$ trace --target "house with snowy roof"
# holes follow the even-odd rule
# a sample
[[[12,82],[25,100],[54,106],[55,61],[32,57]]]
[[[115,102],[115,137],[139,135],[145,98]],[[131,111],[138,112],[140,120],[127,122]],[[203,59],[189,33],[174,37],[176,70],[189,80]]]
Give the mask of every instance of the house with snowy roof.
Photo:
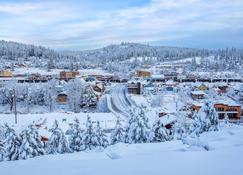
[[[241,117],[241,106],[242,105],[238,104],[232,100],[228,99],[224,99],[226,100],[215,100],[213,103],[216,110],[218,114],[219,119],[224,119],[227,115],[230,120],[240,119]],[[203,104],[204,103],[199,103],[197,102],[192,104],[192,109],[198,112]]]
[[[206,95],[207,94],[203,91],[197,90],[196,91],[192,91],[191,94],[192,99],[197,100],[201,99],[205,99]]]

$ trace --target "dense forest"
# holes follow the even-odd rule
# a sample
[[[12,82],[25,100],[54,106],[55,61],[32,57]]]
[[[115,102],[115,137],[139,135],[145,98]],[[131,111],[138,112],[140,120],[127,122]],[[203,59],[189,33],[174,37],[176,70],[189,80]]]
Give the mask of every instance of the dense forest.
[[[27,62],[35,67],[41,67],[48,66],[51,68],[55,68],[78,69],[99,67],[114,73],[125,74],[129,71],[142,66],[143,65],[153,65],[167,61],[173,61],[188,58],[193,58],[198,57],[202,58],[199,66],[194,59],[186,65],[187,70],[220,71],[228,70],[238,72],[242,71],[243,59],[243,49],[230,48],[214,50],[172,47],[152,46],[144,44],[132,43],[122,43],[118,45],[110,45],[99,49],[73,52],[72,51],[64,52],[58,52],[51,49],[40,46],[29,45],[20,43],[5,41],[0,41],[0,59],[3,67],[14,62],[18,62],[20,63]]]

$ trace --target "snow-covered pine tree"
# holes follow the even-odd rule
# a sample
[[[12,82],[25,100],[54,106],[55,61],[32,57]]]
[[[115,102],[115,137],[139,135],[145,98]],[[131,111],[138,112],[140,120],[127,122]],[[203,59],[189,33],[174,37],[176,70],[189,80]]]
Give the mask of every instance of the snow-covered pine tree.
[[[198,114],[199,120],[201,124],[201,128],[200,132],[210,131],[211,130],[216,131],[218,130],[218,126],[219,122],[218,116],[212,102],[208,101],[206,101],[199,111]]]
[[[230,126],[229,118],[227,114],[225,112],[224,117],[224,122],[226,126]]]
[[[0,162],[4,160],[5,151],[4,144],[3,140],[0,140]]]
[[[152,130],[152,136],[153,134],[152,141],[155,142],[162,142],[170,140],[169,132],[164,126],[160,119],[158,119],[154,124]]]
[[[112,131],[110,141],[111,139],[111,143],[112,145],[117,143],[124,142],[125,135],[125,131],[121,123],[121,121],[120,117],[118,117],[116,123],[115,129]]]
[[[130,118],[128,124],[128,128],[127,126],[126,131],[125,142],[128,143],[145,143],[150,141],[150,129],[148,125],[148,120],[146,117],[142,108],[139,108],[139,112],[137,113],[134,109],[134,111],[130,113]]]
[[[84,92],[82,96],[82,106],[88,107],[89,106],[95,106],[97,102],[97,98],[95,94],[91,85],[89,83],[86,87]]]
[[[193,137],[199,137],[200,132],[201,128],[201,123],[197,114],[198,113],[194,113],[192,117],[192,122],[190,126],[189,127],[189,131],[188,131],[190,136]]]
[[[45,154],[44,145],[41,140],[41,138],[38,132],[38,130],[35,125],[32,124],[30,125],[20,133],[21,140],[22,140],[19,150],[19,157],[22,159],[32,158],[38,156],[43,155]]]
[[[59,129],[59,124],[57,120],[55,120],[53,126],[50,130],[51,133],[52,131],[52,134],[48,142],[47,143],[47,153],[51,154],[62,153],[60,154],[65,153],[70,152],[70,151],[69,147],[68,142],[64,133],[61,129],[60,127]]]
[[[107,135],[105,134],[103,129],[101,128],[100,123],[101,122],[97,121],[97,125],[96,132],[97,139],[100,147],[104,148],[108,146],[109,144],[108,140],[107,139]]]
[[[185,127],[179,122],[177,122],[173,125],[172,130],[174,140],[175,139],[181,140],[179,139],[185,138],[187,134],[186,131]]]
[[[80,123],[78,119],[76,118],[74,121],[74,123],[70,129],[65,133],[68,135],[69,135],[69,143],[70,149],[72,152],[76,152],[76,151],[78,152],[82,150],[83,148],[83,141],[82,143],[83,137],[83,132],[80,127]]]
[[[214,131],[218,131],[219,129],[219,120],[218,115],[215,108],[214,107],[213,103],[211,102],[208,103],[209,109],[209,119],[211,123],[211,125],[210,130]]]
[[[89,116],[87,116],[86,127],[84,134],[83,140],[84,148],[85,150],[89,149],[90,150],[95,148],[100,145],[99,144],[99,143],[97,139],[97,134],[96,136],[95,130],[93,126],[92,122]]]
[[[11,128],[6,124],[5,125],[5,138],[6,136],[5,145],[5,152],[6,150],[5,158],[10,161],[13,160],[18,160],[19,158],[19,148],[21,144],[21,138],[16,134],[15,130]]]
[[[4,128],[1,124],[0,127],[0,162],[4,160],[5,151],[4,142],[5,139],[4,134]]]

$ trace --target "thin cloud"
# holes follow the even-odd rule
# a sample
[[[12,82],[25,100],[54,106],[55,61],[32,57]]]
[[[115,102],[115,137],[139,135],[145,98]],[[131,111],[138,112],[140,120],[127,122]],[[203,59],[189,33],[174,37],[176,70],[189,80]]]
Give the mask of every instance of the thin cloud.
[[[84,3],[75,1],[75,3],[71,1],[61,1],[29,3],[16,3],[0,4],[0,26],[5,26],[0,28],[0,32],[5,36],[11,36],[11,38],[22,42],[42,44],[51,47],[62,49],[85,49],[104,45],[112,43],[118,43],[122,41],[148,42],[152,43],[162,41],[178,40],[200,34],[205,35],[218,31],[232,30],[232,26],[237,31],[242,30],[243,12],[242,14],[243,4],[243,0],[234,1],[226,0],[217,0],[213,1],[205,0],[153,0],[148,3],[114,10],[110,8],[106,10],[91,8],[87,5],[88,1]],[[1,12],[12,14],[8,16],[1,17]],[[195,36],[194,41],[200,42]]]

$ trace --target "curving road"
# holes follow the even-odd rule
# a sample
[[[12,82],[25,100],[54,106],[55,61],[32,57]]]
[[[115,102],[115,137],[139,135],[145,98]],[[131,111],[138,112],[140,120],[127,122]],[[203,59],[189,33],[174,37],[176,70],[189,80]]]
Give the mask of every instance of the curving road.
[[[116,85],[110,89],[110,94],[107,94],[107,106],[109,110],[117,116],[122,116],[120,115],[127,117],[129,116],[129,109],[130,111],[133,107],[137,107],[136,103],[129,97],[127,92],[127,88],[125,85],[119,84],[117,85]]]

